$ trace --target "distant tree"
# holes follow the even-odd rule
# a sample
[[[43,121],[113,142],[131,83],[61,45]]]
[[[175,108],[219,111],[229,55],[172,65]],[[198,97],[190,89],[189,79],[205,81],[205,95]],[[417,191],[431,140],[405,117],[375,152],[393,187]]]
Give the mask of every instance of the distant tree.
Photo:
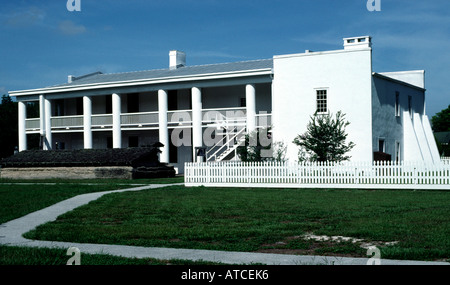
[[[339,111],[336,115],[334,119],[330,113],[326,114],[318,114],[316,113],[310,117],[310,121],[307,126],[307,131],[303,134],[299,135],[294,139],[293,143],[299,146],[299,159],[300,161],[308,159],[312,161],[343,161],[347,160],[351,157],[345,155],[356,145],[352,142],[346,143],[347,134],[346,134],[345,129],[350,123],[344,120],[345,114]]]
[[[431,120],[432,122],[432,127],[434,132],[445,132],[450,131],[450,104],[447,108],[442,110],[434,115]]]
[[[12,99],[6,94],[2,96],[0,107],[0,158],[8,157],[14,154],[14,150],[18,145],[18,110],[17,103],[12,101]]]

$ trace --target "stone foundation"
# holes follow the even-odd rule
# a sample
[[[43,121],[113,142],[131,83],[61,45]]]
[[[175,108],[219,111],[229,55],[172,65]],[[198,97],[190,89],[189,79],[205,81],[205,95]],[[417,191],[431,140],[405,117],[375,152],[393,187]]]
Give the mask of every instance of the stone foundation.
[[[1,168],[0,177],[6,179],[133,179],[133,167],[119,166],[117,167],[43,167],[21,168]]]

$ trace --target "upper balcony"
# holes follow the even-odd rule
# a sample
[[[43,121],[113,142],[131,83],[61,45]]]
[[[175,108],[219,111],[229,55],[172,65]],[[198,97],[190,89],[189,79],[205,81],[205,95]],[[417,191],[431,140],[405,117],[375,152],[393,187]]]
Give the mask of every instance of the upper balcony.
[[[245,126],[247,120],[246,107],[238,107],[234,108],[224,108],[202,109],[202,120],[203,126],[213,126],[228,125]],[[150,130],[159,128],[159,112],[147,112],[125,113],[121,113],[121,126],[122,130]],[[73,115],[69,116],[55,116],[51,117],[51,128],[53,133],[78,132],[82,132],[84,127],[84,119],[83,115]],[[188,128],[192,127],[192,110],[187,109],[185,110],[168,111],[167,116],[168,128]],[[113,126],[113,114],[93,114],[91,117],[91,123],[92,131],[111,131]],[[30,118],[26,120],[26,134],[40,133],[40,118]],[[257,127],[263,127],[271,125],[271,114],[256,114]]]

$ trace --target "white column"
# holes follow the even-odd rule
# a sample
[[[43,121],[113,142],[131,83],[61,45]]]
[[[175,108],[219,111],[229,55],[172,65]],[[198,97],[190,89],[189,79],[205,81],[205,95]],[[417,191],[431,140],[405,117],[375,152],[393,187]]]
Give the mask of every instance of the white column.
[[[113,134],[113,148],[121,148],[122,143],[121,124],[121,95],[119,94],[114,93],[113,95],[112,93],[112,112]]]
[[[44,150],[51,150],[52,148],[52,140],[51,123],[52,107],[52,103],[49,99],[45,98],[44,101],[44,114],[45,128],[44,126],[45,131],[44,146],[43,144]]]
[[[256,95],[255,86],[252,84],[247,84],[246,87],[246,101],[247,121],[247,132],[249,133],[255,130],[256,128]]]
[[[159,123],[159,141],[165,146],[159,149],[161,150],[160,157],[160,162],[165,163],[169,163],[169,143],[168,120],[168,94],[166,90],[158,90],[158,101]]]
[[[192,128],[193,134],[192,132],[193,144],[193,160],[195,161],[197,158],[195,150],[195,147],[201,147],[203,142],[202,137],[202,104],[201,91],[198,87],[193,87],[192,90]],[[200,158],[197,160],[200,162]]]
[[[92,149],[93,144],[92,135],[92,100],[90,96],[84,96],[83,99],[83,112],[84,132],[84,148],[87,149]]]
[[[45,136],[45,99],[44,95],[40,95],[39,98],[39,105],[40,123],[40,133],[41,137]]]
[[[19,143],[18,148],[19,152],[27,149],[27,145],[26,124],[26,103],[24,102],[19,101],[18,104],[18,123]]]

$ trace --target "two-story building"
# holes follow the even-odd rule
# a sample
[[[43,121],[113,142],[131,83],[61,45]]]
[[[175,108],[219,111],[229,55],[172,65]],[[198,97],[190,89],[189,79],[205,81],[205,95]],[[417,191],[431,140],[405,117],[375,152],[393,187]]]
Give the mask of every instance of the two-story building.
[[[27,135],[39,133],[41,137],[43,149],[116,148],[136,147],[160,141],[164,146],[160,155],[161,162],[173,163],[182,174],[184,162],[196,160],[196,147],[207,147],[206,159],[210,161],[236,158],[235,150],[243,134],[271,124],[273,141],[284,141],[287,145],[287,159],[296,160],[298,148],[291,143],[297,135],[304,132],[310,117],[315,112],[321,113],[342,111],[351,125],[347,126],[348,138],[356,144],[350,154],[353,161],[372,161],[374,152],[380,151],[391,154],[392,160],[408,160],[439,161],[439,156],[425,108],[425,88],[424,71],[378,73],[372,72],[372,43],[370,37],[344,38],[344,50],[315,52],[307,50],[303,53],[274,56],[270,59],[192,66],[186,65],[186,53],[172,50],[169,55],[169,68],[153,70],[108,74],[98,72],[78,77],[68,76],[67,83],[43,88],[9,92],[19,103],[19,151],[27,150]],[[26,112],[26,103],[38,100],[40,109],[40,118],[28,118]]]

